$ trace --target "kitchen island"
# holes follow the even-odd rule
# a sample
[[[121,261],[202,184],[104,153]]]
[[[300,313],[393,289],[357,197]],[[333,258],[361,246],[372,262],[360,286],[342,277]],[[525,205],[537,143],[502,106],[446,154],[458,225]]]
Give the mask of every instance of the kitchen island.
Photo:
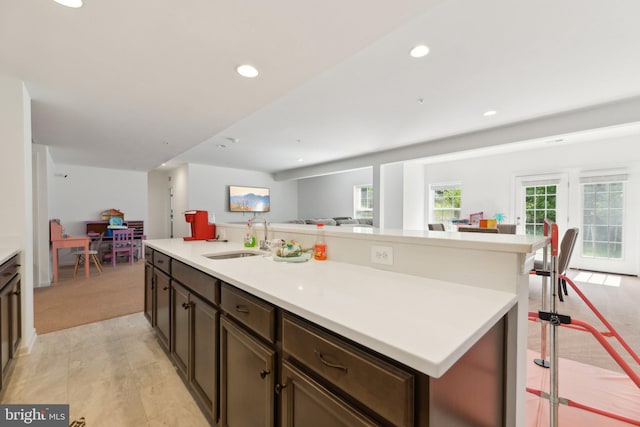
[[[354,401],[355,408],[382,425],[491,425],[497,418],[502,425],[518,425],[515,394],[519,353],[517,346],[518,308],[521,295],[504,287],[494,274],[476,273],[476,286],[412,274],[383,270],[349,260],[311,261],[304,263],[277,263],[267,255],[213,261],[205,256],[244,249],[235,238],[236,226],[229,225],[223,229],[231,243],[185,242],[180,239],[148,241],[149,275],[161,274],[165,283],[175,283],[179,292],[171,291],[174,298],[153,297],[149,290],[148,306],[166,307],[168,303],[158,304],[158,298],[169,301],[171,320],[178,312],[174,302],[182,296],[182,308],[190,308],[190,295],[197,299],[207,290],[189,288],[185,273],[189,268],[210,279],[211,288],[219,286],[223,291],[213,291],[206,305],[210,305],[222,320],[213,327],[220,332],[220,349],[231,348],[224,340],[235,335],[240,304],[225,308],[225,301],[241,298],[255,299],[259,307],[274,311],[274,333],[256,337],[269,344],[274,356],[274,388],[286,386],[296,368],[305,369],[305,356],[288,337],[304,340],[308,329],[313,337],[328,335],[326,341],[337,340],[365,359],[374,357],[407,375],[408,409],[401,414],[368,404],[370,396],[360,396],[337,378],[328,377],[312,367],[307,372],[332,394],[331,401]],[[392,245],[400,265],[404,262],[403,245],[411,245],[414,257],[422,250],[435,247],[441,252],[450,250],[478,252],[478,257],[486,259],[487,247],[499,254],[518,254],[517,260],[501,267],[488,263],[489,270],[524,270],[534,251],[545,242],[518,238],[488,243],[474,236],[467,240],[452,235],[448,250],[445,235],[420,236],[397,233],[377,234],[327,230],[327,241],[334,260],[342,252],[352,253],[374,244]],[[220,415],[216,411],[212,396],[208,397],[211,420],[224,420],[230,391],[225,387],[225,367],[220,369]],[[462,401],[462,387],[475,388],[485,395],[489,407],[472,414],[473,402]],[[314,235],[302,227],[272,226],[270,238],[287,235],[302,241]],[[275,417],[283,423],[291,407],[290,398],[275,397]],[[171,335],[176,326],[164,320],[164,335]],[[176,339],[165,339],[167,351],[173,354]],[[162,272],[153,265],[156,259],[166,263]],[[476,265],[476,259],[466,255],[465,265]],[[224,363],[226,353],[222,350],[215,363]],[[315,358],[334,366],[335,360],[327,361],[316,353]],[[429,270],[440,271],[442,266],[434,266]],[[419,262],[429,266],[429,258]],[[185,363],[185,378],[190,375]],[[166,313],[157,318],[167,319]],[[452,275],[461,275],[457,269]]]

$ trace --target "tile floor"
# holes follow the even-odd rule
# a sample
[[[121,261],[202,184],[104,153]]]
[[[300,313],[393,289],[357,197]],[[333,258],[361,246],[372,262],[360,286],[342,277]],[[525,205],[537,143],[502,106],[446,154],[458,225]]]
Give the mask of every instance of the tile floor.
[[[143,314],[139,313],[38,336],[36,343],[31,354],[17,358],[6,389],[0,397],[0,402],[37,404],[66,403],[70,404],[70,417],[72,421],[84,417],[87,427],[114,426],[124,427],[133,426],[210,426],[184,385],[171,362],[154,337],[153,331]]]

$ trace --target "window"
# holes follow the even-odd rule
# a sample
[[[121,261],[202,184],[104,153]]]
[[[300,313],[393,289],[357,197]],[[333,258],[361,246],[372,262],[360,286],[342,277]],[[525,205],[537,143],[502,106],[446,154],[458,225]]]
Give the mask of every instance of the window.
[[[373,185],[362,185],[360,186],[354,186],[354,218],[373,218]]]
[[[448,185],[434,185],[430,186],[431,200],[431,207],[430,222],[435,223],[441,223],[446,224],[451,222],[451,220],[456,220],[460,218],[461,208],[461,184],[450,184]]]
[[[527,186],[524,188],[525,194],[525,234],[530,235],[543,236],[544,232],[544,220],[546,218],[554,222],[556,221],[556,207],[557,185],[539,185]]]
[[[582,221],[583,235],[582,256],[595,258],[622,259],[623,255],[622,247],[623,223],[624,183],[627,175],[613,175],[608,177],[581,177],[583,214]]]

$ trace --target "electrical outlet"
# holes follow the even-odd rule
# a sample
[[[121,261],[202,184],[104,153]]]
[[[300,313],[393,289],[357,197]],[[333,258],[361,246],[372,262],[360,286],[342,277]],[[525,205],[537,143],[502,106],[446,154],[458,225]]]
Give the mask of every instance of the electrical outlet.
[[[371,249],[371,262],[375,264],[388,265],[393,265],[393,248],[386,246],[373,246]]]

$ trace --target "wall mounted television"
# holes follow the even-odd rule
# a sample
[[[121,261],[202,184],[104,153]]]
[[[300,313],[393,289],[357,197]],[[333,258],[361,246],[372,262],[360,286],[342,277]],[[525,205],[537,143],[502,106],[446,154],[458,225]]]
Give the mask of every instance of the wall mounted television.
[[[270,212],[270,192],[269,188],[251,187],[229,185],[229,210],[232,212]]]

